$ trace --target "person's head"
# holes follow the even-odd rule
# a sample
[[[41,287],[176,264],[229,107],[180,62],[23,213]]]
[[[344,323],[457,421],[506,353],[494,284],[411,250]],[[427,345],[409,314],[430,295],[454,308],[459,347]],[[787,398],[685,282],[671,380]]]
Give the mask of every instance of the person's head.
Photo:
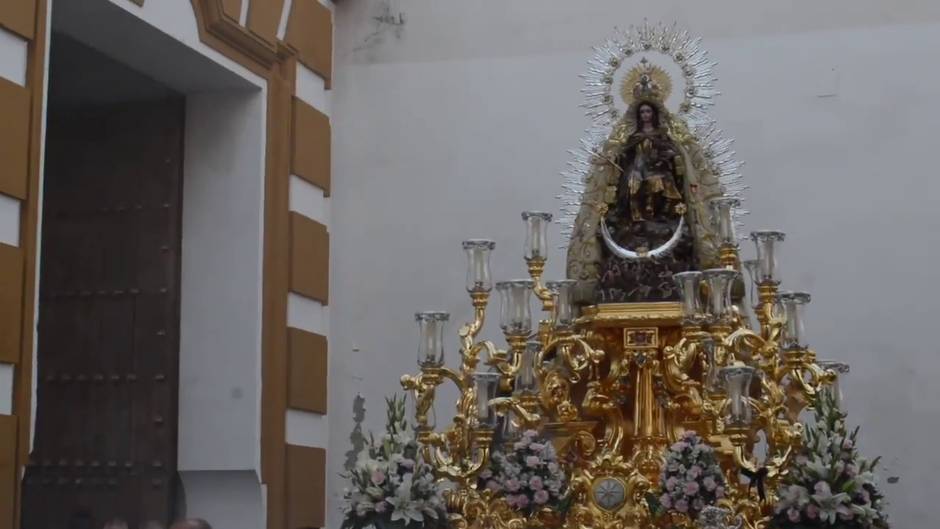
[[[639,104],[636,111],[637,127],[641,128],[648,124],[655,128],[659,128],[659,120],[658,111],[654,105],[644,101],[643,103]]]
[[[196,518],[190,518],[188,519],[179,520],[172,525],[169,529],[212,529],[211,525],[206,521],[202,519]]]
[[[128,525],[124,520],[119,518],[116,518],[109,521],[104,525],[104,529],[128,529]]]

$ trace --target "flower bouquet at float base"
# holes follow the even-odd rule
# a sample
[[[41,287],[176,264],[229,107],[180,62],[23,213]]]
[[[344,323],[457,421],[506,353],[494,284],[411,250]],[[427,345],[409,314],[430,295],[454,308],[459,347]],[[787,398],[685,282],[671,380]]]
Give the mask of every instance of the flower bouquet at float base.
[[[407,529],[435,528],[446,526],[446,510],[432,468],[421,459],[413,431],[405,418],[405,398],[387,397],[387,418],[386,431],[376,439],[371,433],[352,468],[344,475],[350,482],[344,493],[345,504],[342,529],[361,529],[366,527]]]
[[[664,526],[683,526],[696,519],[706,507],[714,506],[720,500],[725,497],[726,484],[724,475],[718,463],[714,449],[693,431],[687,431],[667,449],[664,458],[664,465],[660,474],[660,487],[657,493],[647,494],[647,501],[651,512],[656,519],[661,520]]]
[[[877,485],[875,471],[879,459],[870,461],[860,456],[857,447],[858,428],[847,434],[846,415],[839,407],[832,392],[821,392],[814,403],[816,424],[808,426],[804,432],[803,448],[796,456],[779,486],[772,525],[775,529],[884,529],[890,527],[884,511],[884,498]]]
[[[549,509],[559,515],[567,509],[567,477],[560,465],[553,445],[548,440],[539,437],[535,430],[526,430],[516,442],[508,443],[503,449],[494,450],[491,455],[489,467],[480,473],[478,487],[502,495],[511,508],[530,515]]]

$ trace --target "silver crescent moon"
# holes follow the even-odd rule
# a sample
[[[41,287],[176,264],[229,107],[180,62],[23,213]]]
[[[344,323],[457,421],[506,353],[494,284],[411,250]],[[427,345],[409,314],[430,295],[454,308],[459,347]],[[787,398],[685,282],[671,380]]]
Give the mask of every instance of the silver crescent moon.
[[[682,216],[677,228],[669,240],[662,245],[648,252],[640,253],[626,249],[618,245],[613,239],[610,233],[604,218],[600,218],[602,237],[605,244],[610,251],[619,258],[630,260],[635,260],[652,259],[657,258],[671,251],[679,243],[684,225],[684,216]]]

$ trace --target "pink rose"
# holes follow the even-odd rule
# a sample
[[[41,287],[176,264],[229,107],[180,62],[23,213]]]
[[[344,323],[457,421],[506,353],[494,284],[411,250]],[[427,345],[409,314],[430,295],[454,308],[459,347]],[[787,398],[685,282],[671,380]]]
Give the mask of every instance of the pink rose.
[[[800,512],[793,508],[790,508],[787,512],[788,519],[792,522],[796,523],[800,521]]]
[[[720,499],[725,497],[725,488],[720,486],[716,488],[715,492],[716,498]]]
[[[699,486],[697,482],[692,481],[687,483],[685,487],[684,491],[687,496],[693,496],[699,492]]]
[[[529,505],[529,501],[528,497],[523,494],[516,495],[516,504],[518,508],[523,509]]]
[[[660,502],[663,507],[667,509],[671,508],[672,506],[672,501],[671,497],[667,494],[663,494],[660,498]]]
[[[499,484],[494,480],[489,480],[486,484],[486,489],[487,489],[494,492],[499,492],[500,488]]]
[[[540,461],[539,457],[535,456],[527,456],[525,460],[526,465],[529,467],[533,468],[537,467],[540,463]]]
[[[689,444],[685,442],[676,442],[671,446],[671,450],[676,452],[680,452],[684,450],[689,447]]]
[[[380,470],[377,469],[372,472],[371,476],[371,480],[375,486],[380,486],[385,481],[386,477],[384,473]]]
[[[689,507],[688,503],[685,499],[681,499],[675,502],[675,509],[679,512],[683,513],[687,513],[688,511],[688,507]]]
[[[710,492],[716,490],[717,484],[712,476],[704,477],[703,484],[706,490]]]
[[[510,492],[514,492],[518,491],[521,485],[519,481],[515,478],[511,478],[505,481],[505,485],[506,489]]]
[[[486,469],[480,473],[480,478],[485,480],[490,478],[494,475],[490,469]]]
[[[415,466],[415,461],[411,459],[405,459],[400,462],[400,466],[401,466],[407,469],[411,469]]]
[[[539,490],[535,492],[533,498],[534,502],[541,505],[546,503],[549,498],[549,493],[545,490]]]
[[[538,491],[544,488],[544,484],[540,476],[533,476],[529,481],[529,486],[534,490]]]
[[[851,464],[847,465],[845,470],[848,477],[853,478],[858,475],[858,467],[854,464]]]
[[[673,477],[671,477],[666,480],[666,489],[670,491],[673,491],[676,487],[678,483],[678,482],[677,478]]]
[[[846,438],[843,442],[841,447],[845,450],[849,450],[853,448],[854,444],[852,440],[848,438]]]
[[[818,516],[819,512],[819,508],[816,505],[810,504],[806,506],[806,514],[807,518],[811,520],[815,520]]]
[[[545,445],[541,443],[532,442],[529,446],[530,449],[534,451],[539,452],[543,451],[545,449]]]
[[[854,512],[844,505],[839,505],[836,510],[840,519],[845,520],[852,520],[854,517]]]
[[[696,465],[694,465],[689,469],[688,474],[689,479],[697,479],[702,474],[702,470],[700,466]]]

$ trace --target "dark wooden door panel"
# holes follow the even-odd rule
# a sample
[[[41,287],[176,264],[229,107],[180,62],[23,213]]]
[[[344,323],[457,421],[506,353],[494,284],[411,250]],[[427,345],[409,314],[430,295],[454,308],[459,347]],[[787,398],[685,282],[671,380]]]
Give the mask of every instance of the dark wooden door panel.
[[[178,375],[183,109],[182,99],[81,110],[51,110],[47,133],[40,276],[37,413],[34,449],[24,482],[23,523],[24,529],[53,529],[75,527],[101,527],[106,520],[121,516],[132,525],[151,519],[168,522],[175,501]]]

